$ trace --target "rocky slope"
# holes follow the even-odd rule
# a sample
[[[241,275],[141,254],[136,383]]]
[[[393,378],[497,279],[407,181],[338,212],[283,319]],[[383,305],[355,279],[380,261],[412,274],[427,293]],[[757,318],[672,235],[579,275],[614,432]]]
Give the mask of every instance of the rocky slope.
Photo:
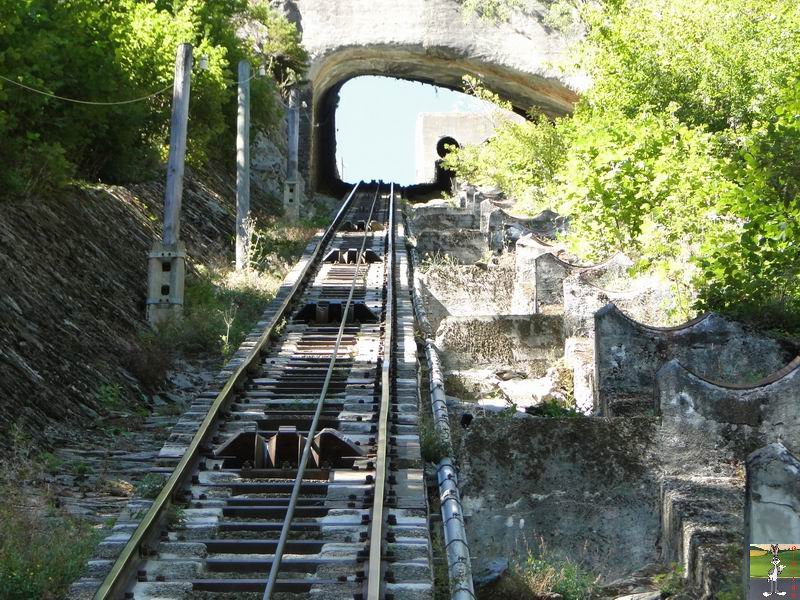
[[[164,186],[162,177],[155,182],[123,187],[96,185],[76,186],[52,197],[21,201],[2,200],[0,213],[0,432],[19,431],[47,445],[47,440],[75,426],[88,427],[97,417],[109,386],[119,385],[127,398],[137,397],[138,384],[131,370],[142,350],[146,293],[146,255],[153,241],[160,235]],[[191,268],[199,264],[230,263],[234,225],[234,187],[232,179],[216,174],[189,173],[185,184],[181,236],[187,244]],[[274,208],[264,195],[252,198],[254,209],[264,213]],[[0,435],[0,446],[9,441],[8,435]]]

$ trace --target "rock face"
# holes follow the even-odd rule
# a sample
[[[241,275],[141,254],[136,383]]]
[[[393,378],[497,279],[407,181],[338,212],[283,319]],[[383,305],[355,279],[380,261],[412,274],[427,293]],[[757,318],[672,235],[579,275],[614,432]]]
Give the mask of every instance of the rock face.
[[[480,76],[488,86],[524,110],[535,104],[553,115],[570,112],[577,96],[549,65],[565,55],[566,39],[542,24],[544,5],[533,4],[528,16],[520,16],[510,23],[491,25],[472,19],[465,19],[458,0],[279,0],[272,3],[297,24],[311,59],[305,100],[312,111],[310,119],[301,119],[301,140],[312,145],[301,148],[301,167],[315,187],[324,179],[338,179],[335,162],[335,111],[339,88],[347,80],[360,75],[383,75],[429,82],[460,90],[462,75]]]
[[[146,255],[153,241],[160,235],[164,186],[161,182],[124,187],[111,186],[69,190],[55,197],[19,202],[5,200],[0,215],[0,308],[0,431],[16,425],[45,442],[50,428],[80,424],[85,427],[93,422],[99,409],[97,390],[101,384],[111,382],[136,385],[125,365],[140,351],[137,344],[144,322],[146,291]],[[190,263],[230,260],[229,240],[234,228],[233,183],[211,176],[188,176],[184,188],[181,237],[187,244]],[[9,438],[0,436],[0,445]]]

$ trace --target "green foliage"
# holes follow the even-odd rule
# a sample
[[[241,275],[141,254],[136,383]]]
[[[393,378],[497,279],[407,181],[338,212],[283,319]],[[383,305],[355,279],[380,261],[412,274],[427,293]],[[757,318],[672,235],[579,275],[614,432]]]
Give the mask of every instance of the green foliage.
[[[577,14],[587,35],[579,45],[577,67],[594,82],[578,102],[574,115],[546,126],[543,118],[519,127],[501,126],[496,136],[481,148],[463,148],[448,156],[448,165],[463,177],[479,183],[494,183],[523,202],[519,205],[531,213],[550,207],[570,217],[569,246],[580,258],[598,260],[622,250],[636,260],[635,270],[657,272],[673,283],[687,317],[691,300],[696,310],[719,310],[785,330],[800,330],[800,250],[794,242],[800,233],[797,193],[800,188],[800,94],[794,57],[800,54],[800,6],[788,0],[630,0],[577,3],[566,0],[558,3],[559,15]]]
[[[166,480],[164,476],[156,473],[148,473],[136,486],[135,490],[137,496],[148,499],[154,499],[157,497],[164,485]]]
[[[525,0],[460,0],[464,14],[470,16],[475,16],[484,21],[489,22],[504,21],[510,18],[511,14],[516,10],[523,8],[526,4]]]
[[[97,391],[95,394],[95,401],[102,407],[108,409],[117,408],[121,406],[122,401],[123,387],[119,384],[111,384],[107,383],[99,386]]]
[[[100,536],[98,531],[85,522],[65,515],[39,515],[29,509],[21,508],[12,502],[5,501],[0,504],[0,597],[9,600],[28,600],[33,599],[52,600],[65,597],[69,584],[78,577]],[[17,494],[5,492],[7,498],[20,498]]]
[[[444,160],[444,167],[453,170],[461,177],[479,185],[495,185],[501,187],[508,194],[522,200],[531,207],[540,206],[546,202],[547,191],[563,162],[566,149],[563,132],[544,116],[534,113],[530,121],[519,123],[506,119],[499,114],[495,117],[499,122],[494,137],[482,145],[466,146],[449,153]],[[484,93],[474,95],[489,100]],[[537,148],[536,152],[530,152],[529,148]]]
[[[548,400],[538,405],[527,408],[526,413],[536,416],[552,418],[576,418],[581,417],[584,415],[572,408],[563,406],[562,404],[554,400]]]
[[[419,425],[420,447],[423,460],[430,463],[438,464],[441,459],[449,455],[447,444],[440,439],[430,418],[423,418]]]
[[[536,556],[529,552],[524,561],[513,563],[498,583],[480,595],[484,598],[510,600],[534,598],[544,594],[553,593],[559,594],[564,600],[584,600],[591,597],[593,592],[597,589],[599,578],[591,574],[574,561],[561,558],[548,552],[543,552]]]
[[[670,596],[675,595],[683,590],[685,586],[685,580],[683,576],[683,567],[675,563],[671,563],[667,572],[656,575],[653,579],[654,583],[658,586],[663,595]]]
[[[249,10],[246,0],[210,3],[202,0],[149,1],[115,0],[100,3],[89,0],[24,0],[0,3],[0,74],[26,85],[65,97],[104,102],[138,98],[167,87],[167,91],[142,102],[113,106],[91,106],[70,103],[34,93],[0,80],[0,135],[5,139],[0,151],[0,185],[11,194],[32,194],[57,187],[73,176],[126,182],[142,178],[166,155],[171,104],[171,89],[176,49],[181,42],[193,43],[195,57],[209,55],[209,70],[193,72],[188,151],[189,161],[197,164],[222,157],[223,149],[233,146],[236,98],[236,71],[238,60],[248,58],[256,64],[269,61],[271,72],[285,84],[290,73],[294,80],[304,71],[306,57],[293,26],[263,5]],[[255,127],[268,127],[277,122],[278,109],[274,100],[275,82],[256,78],[252,83],[252,119]],[[251,51],[250,41],[236,39],[236,21],[250,17],[262,19],[268,41],[258,57]]]

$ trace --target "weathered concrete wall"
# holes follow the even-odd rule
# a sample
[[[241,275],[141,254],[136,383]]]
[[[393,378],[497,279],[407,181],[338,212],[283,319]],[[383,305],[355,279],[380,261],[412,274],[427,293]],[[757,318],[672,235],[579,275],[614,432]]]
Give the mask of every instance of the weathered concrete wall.
[[[611,302],[630,317],[649,326],[670,326],[669,311],[674,300],[668,286],[651,279],[639,280],[623,277],[626,290],[607,289],[595,283],[598,275],[611,274],[588,270],[570,275],[563,280],[565,332],[567,336],[594,338],[594,316],[597,311]],[[620,256],[617,272],[621,273],[633,263]]]
[[[792,454],[800,449],[800,415],[797,410],[797,399],[800,395],[800,358],[756,384],[747,386],[724,385],[707,381],[689,371],[673,359],[657,373],[657,400],[662,418],[662,444],[668,478],[665,482],[663,536],[665,560],[680,560],[693,582],[710,598],[725,575],[731,572],[730,563],[741,560],[741,549],[747,539],[751,543],[796,543],[800,538],[800,464]],[[746,511],[743,504],[745,498],[740,466],[747,461]],[[746,539],[742,520],[743,513],[746,521]],[[749,573],[749,564],[743,572]]]
[[[656,373],[663,364],[674,358],[691,367],[697,374],[709,379],[737,384],[757,380],[782,368],[794,358],[796,351],[792,345],[755,333],[741,324],[710,314],[678,327],[670,328],[647,327],[627,317],[612,303],[597,311],[595,318],[595,367],[598,409],[605,415],[619,415],[651,406]]]
[[[311,109],[311,119],[301,121],[301,138],[303,145],[311,144],[310,158],[310,176],[313,187],[321,179],[337,177],[335,162],[335,110],[339,87],[348,79],[361,75],[385,75],[433,83],[454,89],[461,89],[463,75],[468,74],[482,78],[487,86],[511,101],[515,107],[525,110],[535,104],[551,114],[569,113],[577,97],[571,86],[552,66],[563,57],[568,43],[562,35],[542,24],[545,7],[534,2],[528,16],[517,16],[512,22],[490,25],[475,19],[465,19],[458,0],[278,0],[273,3],[298,25],[311,58],[308,76],[310,88],[304,98]]]
[[[543,542],[548,550],[582,563],[609,582],[656,560],[659,516],[657,474],[653,467],[657,462],[656,440],[657,426],[653,419],[612,420],[583,418],[553,419],[531,417],[524,419],[485,418],[476,420],[465,433],[460,453],[462,493],[471,545],[481,550],[475,557],[475,573],[485,569],[494,559],[512,558],[524,559],[528,550],[537,552]]]
[[[526,236],[519,239],[516,244],[516,257],[517,279],[515,285],[513,306],[520,311],[562,313],[567,317],[565,281],[583,275],[586,280],[623,276],[627,269],[633,263],[620,253],[604,263],[588,266],[565,261],[557,255],[565,252],[558,246],[552,246],[531,236]],[[573,321],[593,317],[595,310],[601,306],[589,306],[577,299],[574,291],[570,288],[572,305],[571,326],[565,330],[570,336],[577,326]]]
[[[716,593],[739,567],[744,536],[744,475],[742,467],[748,454],[760,444],[759,424],[761,409],[776,395],[793,394],[800,383],[796,367],[793,375],[781,377],[773,383],[746,389],[728,388],[712,384],[689,372],[673,359],[662,367],[657,374],[656,397],[662,423],[659,435],[659,446],[662,463],[662,556],[665,562],[676,562],[682,566],[689,582],[702,598],[714,598]]]
[[[423,297],[428,310],[428,316],[435,332],[443,319],[449,316],[474,316],[498,314],[508,314],[510,310],[510,302],[514,279],[514,270],[507,256],[500,257],[499,264],[492,263],[482,266],[468,265],[452,266],[445,268],[434,268],[422,275]]]
[[[530,236],[523,236],[515,243],[515,280],[512,301],[512,311],[516,314],[535,314],[536,280],[536,259],[544,254],[558,251],[559,247],[551,245],[536,237]]]
[[[513,316],[487,317],[448,317],[442,321],[437,332],[436,343],[443,356],[446,369],[471,368],[482,365],[502,365],[531,370],[538,370],[557,359],[563,351],[562,320],[560,316],[543,315]]]
[[[479,228],[479,218],[477,212],[453,206],[449,203],[441,200],[435,200],[424,204],[417,204],[411,212],[410,223],[414,232],[416,247],[421,256],[439,254],[448,256],[461,264],[472,264],[480,260],[490,251],[483,234]]]

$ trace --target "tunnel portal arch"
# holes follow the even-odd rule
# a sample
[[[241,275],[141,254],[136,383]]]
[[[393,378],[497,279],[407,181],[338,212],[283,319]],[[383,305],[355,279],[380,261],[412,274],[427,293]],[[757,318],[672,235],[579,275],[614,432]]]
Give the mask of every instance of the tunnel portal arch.
[[[458,0],[276,0],[272,3],[297,24],[310,57],[308,81],[301,94],[308,107],[301,121],[300,161],[303,173],[313,189],[337,192],[342,188],[336,164],[336,136],[335,115],[340,89],[349,80],[359,76],[376,75],[422,82],[460,91],[464,74],[478,77],[490,89],[511,103],[516,111],[523,114],[534,105],[549,115],[568,114],[577,100],[577,85],[559,74],[553,67],[564,57],[568,42],[560,33],[550,30],[541,22],[546,7],[536,7],[526,16],[519,16],[511,23],[488,24],[475,19],[465,19]]]

